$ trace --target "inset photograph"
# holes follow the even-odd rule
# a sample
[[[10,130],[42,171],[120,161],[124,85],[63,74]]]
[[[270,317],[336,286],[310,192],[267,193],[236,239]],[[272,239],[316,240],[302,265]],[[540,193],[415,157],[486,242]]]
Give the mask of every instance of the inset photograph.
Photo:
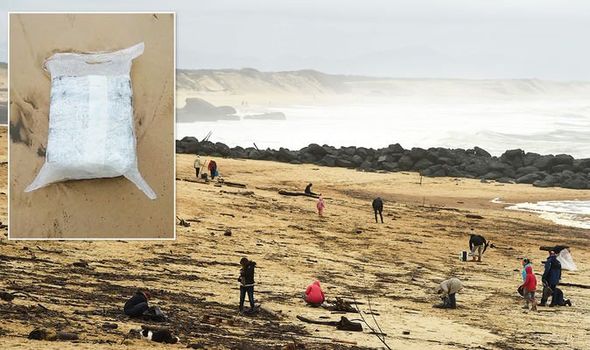
[[[9,239],[175,239],[174,194],[174,149],[175,17],[173,13],[50,13],[9,13]]]

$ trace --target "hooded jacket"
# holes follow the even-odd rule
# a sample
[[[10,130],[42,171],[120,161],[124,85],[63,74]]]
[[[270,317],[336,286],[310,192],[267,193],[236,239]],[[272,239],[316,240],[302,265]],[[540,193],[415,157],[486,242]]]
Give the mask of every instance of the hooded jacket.
[[[240,276],[239,280],[242,286],[246,287],[253,286],[254,286],[255,282],[254,281],[254,272],[256,264],[254,261],[249,261],[246,266],[242,267],[240,271]]]
[[[127,311],[131,309],[135,306],[141,303],[148,303],[148,300],[145,294],[141,292],[136,292],[135,295],[128,300],[127,301],[124,306],[124,312],[127,313]]]
[[[543,281],[547,281],[548,284],[554,286],[558,284],[560,280],[561,276],[561,263],[557,260],[557,256],[554,255],[549,257],[545,263],[545,269],[542,277]]]
[[[379,197],[373,200],[372,205],[374,211],[383,211],[383,202],[381,198]]]
[[[305,298],[306,302],[313,304],[320,304],[324,302],[325,298],[325,297],[320,285],[320,282],[316,280],[312,284],[307,287],[306,292],[305,291],[306,296]]]
[[[534,292],[536,289],[537,281],[536,277],[533,272],[532,267],[533,266],[527,265],[525,269],[526,271],[526,276],[525,281],[523,285],[524,289],[529,292]]]
[[[526,269],[528,266],[532,266],[532,263],[528,262],[530,263],[528,263],[524,265],[522,270],[521,272],[523,283],[526,279]]]
[[[458,292],[463,289],[463,287],[462,283],[459,279],[455,278],[451,278],[444,281],[439,285],[438,290],[439,294],[441,292],[445,295],[453,294]]]

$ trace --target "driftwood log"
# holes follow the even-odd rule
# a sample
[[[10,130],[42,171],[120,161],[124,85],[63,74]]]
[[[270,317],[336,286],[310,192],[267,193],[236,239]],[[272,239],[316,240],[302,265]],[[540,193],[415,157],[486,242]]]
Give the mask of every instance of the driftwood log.
[[[569,246],[561,245],[557,245],[555,246],[540,246],[540,248],[539,249],[543,251],[553,251],[557,254],[558,254],[562,251],[560,250],[569,249]]]
[[[357,322],[350,321],[350,320],[343,316],[341,317],[340,321],[323,321],[310,319],[300,315],[297,315],[297,317],[300,321],[312,324],[316,324],[332,326],[337,327],[335,328],[339,330],[350,331],[356,331],[361,332],[363,331],[362,324]]]
[[[319,196],[317,195],[308,194],[303,192],[294,192],[283,190],[279,190],[278,193],[285,196],[304,196],[314,198],[319,198]]]

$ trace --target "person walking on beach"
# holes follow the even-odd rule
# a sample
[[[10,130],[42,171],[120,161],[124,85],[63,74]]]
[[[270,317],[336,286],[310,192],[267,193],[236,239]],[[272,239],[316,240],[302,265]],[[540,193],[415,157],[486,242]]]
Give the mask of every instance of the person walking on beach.
[[[545,306],[549,295],[552,295],[551,306],[552,306],[561,304],[562,300],[561,301],[557,292],[556,293],[556,288],[560,280],[561,276],[561,264],[558,259],[554,251],[550,251],[549,256],[546,261],[544,267],[544,272],[542,278],[544,289],[542,298],[540,304],[541,306]]]
[[[488,244],[486,240],[483,236],[474,234],[472,229],[471,228],[472,233],[470,236],[469,244],[470,250],[470,254],[472,257],[472,261],[475,261],[476,252],[477,250],[477,261],[480,262],[483,254],[487,248]]]
[[[532,266],[532,262],[527,258],[523,258],[522,263],[522,269],[521,274],[523,282],[526,280],[526,269],[528,266]]]
[[[196,176],[197,180],[199,177],[200,169],[202,168],[202,164],[203,165],[199,155],[197,155],[195,160],[194,165]]]
[[[537,311],[537,307],[535,299],[535,294],[537,282],[536,276],[534,274],[531,265],[527,265],[525,269],[526,275],[525,280],[522,286],[523,290],[523,295],[525,299],[526,303],[523,308],[529,310],[529,303],[532,303],[531,311]]]
[[[240,277],[237,279],[240,283],[240,297],[239,310],[240,314],[244,314],[244,305],[246,293],[248,296],[249,303],[251,308],[245,314],[250,314],[255,312],[254,289],[255,282],[254,281],[254,275],[256,264],[254,261],[251,261],[244,257],[240,261],[241,268],[240,273]]]
[[[378,219],[377,215],[378,213],[381,219],[381,223],[383,223],[383,217],[382,213],[383,209],[383,202],[381,198],[379,197],[378,197],[373,200],[372,205],[374,211],[375,219],[376,223],[378,223]]]
[[[323,199],[321,195],[320,195],[318,199],[318,201],[316,205],[318,213],[318,214],[320,217],[323,216],[323,212],[325,208],[326,207]]]
[[[463,285],[461,281],[457,278],[450,278],[440,283],[437,289],[437,294],[441,294],[441,297],[444,303],[433,306],[439,308],[449,308],[454,309],[457,307],[456,302],[456,293],[463,289]]]
[[[217,174],[217,165],[215,161],[211,159],[208,165],[208,169],[210,173],[211,179],[213,180]]]
[[[312,193],[311,187],[313,186],[312,183],[309,183],[305,188],[304,193],[308,195],[315,196],[319,195],[317,194],[313,192]]]
[[[304,300],[310,305],[316,307],[320,306],[325,300],[324,292],[321,290],[320,281],[316,280],[306,288]]]

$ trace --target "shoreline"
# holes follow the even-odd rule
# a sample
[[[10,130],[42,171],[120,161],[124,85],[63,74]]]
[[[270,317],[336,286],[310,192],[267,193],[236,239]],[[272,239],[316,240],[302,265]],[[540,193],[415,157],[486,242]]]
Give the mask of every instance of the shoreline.
[[[201,141],[194,137],[187,136],[176,142],[176,154],[194,154],[241,159],[266,160],[295,164],[312,164],[331,167],[349,168],[367,172],[392,172],[415,171],[426,177],[451,177],[479,179],[483,182],[492,181],[503,183],[531,184],[536,187],[558,187],[572,189],[590,189],[590,158],[575,158],[568,154],[544,155],[519,149],[506,150],[501,156],[493,156],[485,150],[476,146],[470,149],[434,147],[426,149],[417,147],[405,150],[399,143],[378,149],[353,146],[336,148],[328,145],[311,144],[298,150],[292,150],[285,148],[261,150],[255,147],[230,147],[221,142]]]

